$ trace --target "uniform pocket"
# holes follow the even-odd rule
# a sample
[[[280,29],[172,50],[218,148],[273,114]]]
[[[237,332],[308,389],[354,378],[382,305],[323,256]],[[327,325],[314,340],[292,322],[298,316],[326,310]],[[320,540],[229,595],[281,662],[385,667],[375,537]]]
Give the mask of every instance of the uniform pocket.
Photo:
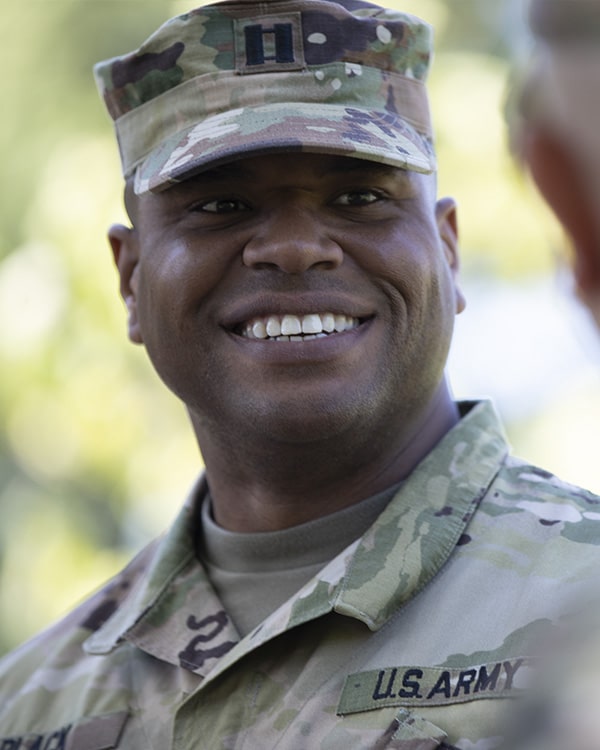
[[[447,737],[445,732],[435,725],[422,717],[414,714],[406,708],[401,708],[386,731],[373,747],[373,750],[385,750],[399,747],[403,750],[433,750],[443,747],[447,748],[451,747],[444,742]]]
[[[329,732],[321,732],[317,729],[311,736],[310,743],[301,740],[293,744],[288,737],[277,745],[278,750],[286,750],[293,747],[302,750],[374,750],[435,750],[439,748],[451,749],[451,745],[446,744],[447,736],[446,732],[406,707],[391,709],[390,708],[345,716]]]
[[[125,725],[129,717],[129,712],[121,712],[83,718],[74,724],[68,735],[65,750],[110,750],[117,748]]]
[[[118,747],[124,727],[130,713],[126,711],[83,718],[68,724],[40,733],[30,733],[0,739],[0,750],[75,750],[111,750]]]

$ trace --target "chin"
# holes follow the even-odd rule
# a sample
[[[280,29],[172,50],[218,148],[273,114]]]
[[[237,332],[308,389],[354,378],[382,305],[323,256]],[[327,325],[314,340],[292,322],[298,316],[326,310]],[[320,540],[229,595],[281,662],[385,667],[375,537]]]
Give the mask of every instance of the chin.
[[[237,423],[246,425],[245,431],[248,439],[258,441],[266,439],[281,443],[304,445],[330,440],[354,430],[361,429],[372,410],[370,406],[364,409],[358,408],[355,400],[338,403],[329,398],[322,397],[318,399],[288,400],[279,404],[269,403],[247,403],[243,411],[237,411]]]

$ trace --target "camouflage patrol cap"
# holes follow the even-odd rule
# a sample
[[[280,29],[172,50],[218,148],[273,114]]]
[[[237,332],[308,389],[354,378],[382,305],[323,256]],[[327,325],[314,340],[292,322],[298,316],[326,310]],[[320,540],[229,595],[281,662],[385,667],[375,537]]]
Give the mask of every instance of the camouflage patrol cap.
[[[241,157],[277,151],[301,151],[352,156],[426,173],[436,170],[425,81],[431,54],[431,28],[417,17],[357,0],[275,0],[266,3],[253,0],[227,0],[195,9],[168,21],[134,52],[96,64],[94,69],[97,83],[116,128],[125,178],[135,174],[135,192],[159,191],[209,168]]]

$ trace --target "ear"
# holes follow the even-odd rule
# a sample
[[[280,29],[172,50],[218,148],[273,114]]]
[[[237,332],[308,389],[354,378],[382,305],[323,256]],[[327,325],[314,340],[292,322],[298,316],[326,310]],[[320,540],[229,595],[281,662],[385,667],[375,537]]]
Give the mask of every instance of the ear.
[[[454,280],[456,304],[456,314],[461,313],[465,309],[466,301],[464,296],[457,283],[459,267],[458,226],[456,204],[453,198],[446,197],[437,201],[435,209],[436,220],[446,259]]]
[[[139,324],[137,306],[138,280],[139,244],[136,230],[120,224],[115,224],[108,230],[108,238],[112,250],[114,261],[117,267],[120,279],[120,292],[125,302],[128,312],[128,334],[131,341],[135,343],[142,344],[143,340]]]
[[[590,296],[597,297],[600,293],[600,227],[590,199],[590,186],[584,181],[580,167],[572,153],[553,135],[539,128],[533,128],[528,132],[523,144],[523,155],[529,167],[533,178],[541,193],[560,221],[573,243],[575,252],[574,271],[576,281],[584,301]]]

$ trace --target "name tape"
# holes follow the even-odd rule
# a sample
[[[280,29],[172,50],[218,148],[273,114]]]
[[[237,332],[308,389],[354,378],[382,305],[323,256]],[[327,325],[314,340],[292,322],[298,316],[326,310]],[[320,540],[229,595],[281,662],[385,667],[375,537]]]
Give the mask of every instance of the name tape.
[[[480,699],[513,697],[522,692],[525,675],[532,665],[532,660],[526,657],[463,668],[392,667],[351,674],[346,679],[337,711],[338,716],[392,706],[431,706],[465,702]]]

